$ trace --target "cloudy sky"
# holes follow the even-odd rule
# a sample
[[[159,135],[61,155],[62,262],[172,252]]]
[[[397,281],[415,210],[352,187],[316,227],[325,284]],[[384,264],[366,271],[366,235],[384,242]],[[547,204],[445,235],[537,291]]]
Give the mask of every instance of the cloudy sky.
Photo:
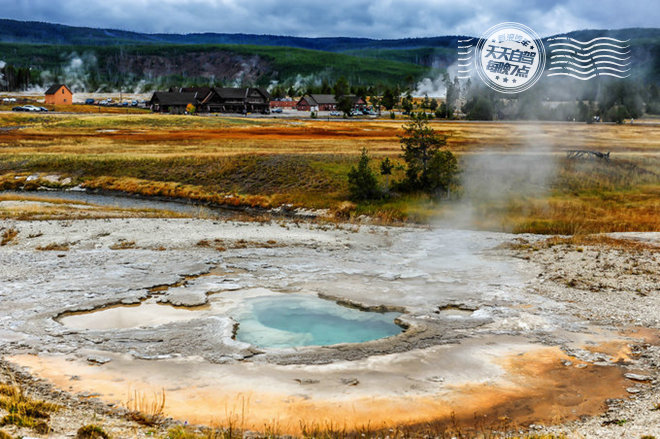
[[[184,33],[201,32],[274,34],[317,37],[322,36],[343,36],[385,38],[397,38],[461,34],[478,35],[491,26],[504,21],[516,21],[527,25],[543,36],[579,29],[593,28],[660,27],[660,0],[639,0],[630,3],[620,0],[474,0],[254,0],[0,0],[0,17],[24,20],[45,21],[77,26],[100,27],[154,33]]]

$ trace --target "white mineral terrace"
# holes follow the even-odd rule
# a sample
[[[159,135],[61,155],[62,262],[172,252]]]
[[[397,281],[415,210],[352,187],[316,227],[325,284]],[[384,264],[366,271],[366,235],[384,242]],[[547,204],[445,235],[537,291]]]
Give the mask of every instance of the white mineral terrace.
[[[147,395],[166,389],[168,415],[191,422],[210,423],[247,413],[255,429],[276,421],[281,429],[295,431],[301,419],[344,422],[348,424],[418,422],[450,415],[467,416],[519,399],[518,413],[563,419],[597,411],[605,398],[622,395],[621,371],[594,362],[614,362],[618,354],[593,353],[582,346],[627,341],[614,331],[594,328],[567,312],[565,304],[534,294],[539,268],[528,261],[512,258],[495,247],[512,239],[512,235],[431,228],[390,228],[373,226],[296,224],[284,222],[248,223],[193,219],[114,219],[102,220],[4,222],[20,232],[14,242],[0,249],[0,353],[67,391],[96,393],[104,401],[122,403],[134,389]],[[360,343],[319,346],[275,347],[248,343],[249,337],[234,336],[241,316],[259,332],[271,306],[273,313],[282,313],[278,299],[296,298],[296,309],[311,310],[321,301],[357,313],[389,312],[385,321],[397,320],[397,329],[386,337]],[[35,248],[66,243],[69,250],[39,251]],[[549,409],[540,403],[554,399],[562,401]],[[249,320],[259,305],[260,322]],[[337,311],[342,319],[354,318],[348,311]],[[289,344],[306,344],[303,337]],[[271,302],[253,302],[267,297]]]

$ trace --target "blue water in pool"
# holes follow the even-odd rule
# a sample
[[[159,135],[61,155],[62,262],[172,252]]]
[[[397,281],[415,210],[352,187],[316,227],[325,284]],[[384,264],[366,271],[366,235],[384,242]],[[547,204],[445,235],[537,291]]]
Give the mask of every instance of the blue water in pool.
[[[294,294],[281,295],[260,297],[248,299],[243,303],[245,307],[236,317],[240,324],[236,336],[237,340],[266,348],[278,348],[315,345],[322,346],[343,343],[358,343],[390,336],[402,333],[402,328],[393,322],[401,313],[391,312],[385,313],[367,312],[341,306],[331,301],[321,299],[317,297]]]

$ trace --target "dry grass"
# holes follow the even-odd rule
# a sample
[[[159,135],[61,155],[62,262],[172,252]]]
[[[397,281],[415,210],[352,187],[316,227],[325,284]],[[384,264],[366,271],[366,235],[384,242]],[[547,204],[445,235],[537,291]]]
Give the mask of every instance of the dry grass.
[[[128,192],[148,196],[181,198],[228,207],[273,207],[286,204],[303,207],[329,208],[339,220],[353,220],[363,213],[372,216],[382,223],[403,221],[428,222],[453,206],[419,195],[406,195],[381,201],[343,208],[348,195],[346,175],[363,145],[377,158],[387,156],[397,160],[400,150],[398,139],[403,121],[348,121],[248,119],[225,117],[197,117],[154,115],[53,115],[1,114],[0,122],[25,128],[0,133],[0,189],[33,188],[39,183],[15,179],[38,171],[74,177],[71,185],[81,183],[87,188]],[[448,135],[448,146],[464,161],[486,152],[512,158],[522,148],[537,156],[539,162],[557,159],[559,169],[547,191],[535,197],[513,197],[505,202],[482,200],[474,207],[476,213],[470,227],[504,231],[556,234],[593,233],[616,231],[660,231],[660,125],[628,125],[548,123],[481,123],[431,122],[434,128]],[[609,163],[563,162],[564,150],[575,148],[611,151],[613,159]],[[546,145],[541,152],[534,152],[534,145]],[[396,171],[393,179],[401,178],[402,171]]]
[[[36,250],[43,251],[68,251],[70,247],[70,243],[65,242],[63,243],[52,243],[42,246],[40,246],[36,247]]]
[[[6,154],[22,153],[93,154],[121,154],[170,156],[185,152],[191,155],[280,154],[357,154],[362,144],[375,154],[399,154],[398,136],[401,132],[402,120],[388,121],[347,121],[250,119],[226,117],[193,117],[145,114],[139,115],[48,115],[0,114],[0,121],[6,126],[26,126],[22,129],[0,133],[0,142]],[[466,152],[502,150],[507,151],[541,143],[561,145],[561,149],[606,149],[614,152],[641,153],[657,151],[660,144],[660,127],[653,125],[630,125],[542,123],[448,122],[431,122],[433,128],[448,135],[448,145],[453,151]]]
[[[14,240],[18,234],[20,232],[14,228],[10,228],[3,231],[1,236],[0,237],[0,246],[4,246],[8,244]]]
[[[109,439],[110,436],[104,431],[102,427],[94,424],[89,424],[83,426],[78,429],[76,435],[76,439]]]
[[[255,436],[267,439],[289,438],[294,437],[321,439],[380,439],[384,438],[395,439],[426,439],[430,438],[441,439],[466,439],[470,438],[493,439],[567,439],[565,435],[545,434],[514,434],[486,429],[467,430],[459,428],[437,428],[401,427],[378,429],[372,427],[368,424],[351,428],[344,425],[335,425],[331,423],[309,423],[301,421],[301,433],[295,436],[283,435],[279,432],[276,423],[264,426],[262,431]],[[183,426],[178,426],[169,430],[165,438],[170,439],[239,439],[244,438],[246,434],[255,435],[255,433],[236,429],[218,427],[214,428],[195,428]]]
[[[15,385],[4,383],[0,385],[0,408],[8,413],[0,420],[0,426],[11,425],[28,428],[33,430],[39,434],[48,434],[50,430],[48,422],[51,413],[59,409],[57,405],[40,400],[36,400],[31,398],[24,393],[23,389]]]
[[[505,247],[515,249],[535,251],[560,245],[571,247],[579,252],[583,251],[583,246],[613,248],[628,251],[651,251],[655,252],[660,251],[660,247],[651,243],[629,239],[621,239],[615,238],[605,235],[586,235],[579,234],[570,236],[555,236],[545,239],[533,242],[523,239],[517,239],[515,242],[506,244]]]
[[[133,241],[120,240],[120,241],[110,246],[109,248],[113,250],[120,250],[135,249],[137,244]]]
[[[164,411],[166,400],[165,390],[163,389],[159,393],[153,393],[150,397],[146,393],[135,390],[131,395],[130,392],[128,398],[124,405],[128,412],[126,416],[129,420],[134,421],[142,425],[149,426],[158,425],[164,421]]]

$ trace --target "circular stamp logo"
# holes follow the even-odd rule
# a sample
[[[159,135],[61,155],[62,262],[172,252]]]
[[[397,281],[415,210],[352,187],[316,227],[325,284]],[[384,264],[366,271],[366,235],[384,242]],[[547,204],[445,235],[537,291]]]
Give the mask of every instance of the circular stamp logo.
[[[474,57],[475,67],[482,80],[491,88],[501,93],[518,93],[528,89],[536,83],[542,75],[545,67],[546,57],[544,45],[539,37],[533,30],[522,24],[511,22],[505,22],[492,27],[482,35],[476,47],[476,52]]]

